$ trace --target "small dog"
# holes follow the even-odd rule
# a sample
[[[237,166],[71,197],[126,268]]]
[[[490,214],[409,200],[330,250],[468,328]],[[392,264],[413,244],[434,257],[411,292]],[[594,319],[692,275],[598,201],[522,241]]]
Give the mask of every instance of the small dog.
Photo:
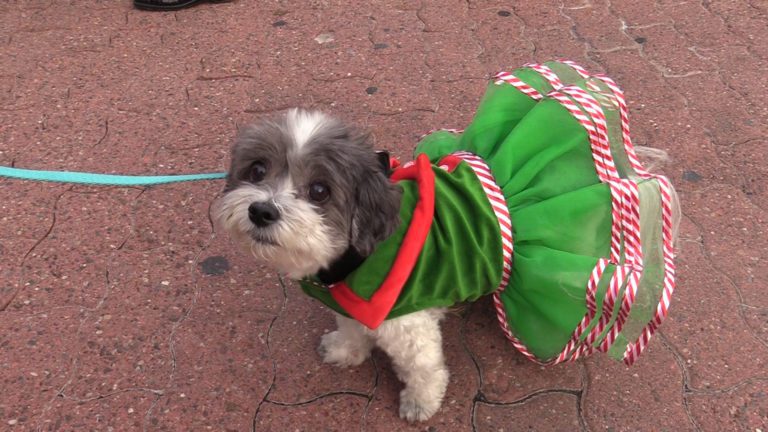
[[[366,135],[322,113],[293,109],[277,119],[264,121],[243,130],[233,146],[231,165],[223,195],[213,208],[213,218],[246,251],[293,279],[316,276],[320,279],[341,280],[366,260],[401,224],[401,200],[405,199],[403,189],[389,180],[389,157],[382,159],[373,149]],[[353,319],[336,313],[338,329],[322,336],[319,350],[325,362],[342,367],[357,366],[368,358],[375,345],[390,355],[397,377],[406,384],[400,395],[400,416],[408,421],[427,420],[440,408],[449,378],[443,355],[440,322],[447,310],[442,307],[427,307],[369,326],[362,325],[360,315]],[[670,189],[675,221],[671,230],[676,230],[679,215],[676,194]],[[488,254],[485,249],[470,252],[462,250],[463,256],[478,257]],[[659,161],[666,156],[657,151],[648,151],[643,154]],[[449,236],[441,241],[452,249],[460,239]],[[444,266],[438,260],[440,273],[455,268],[455,263]],[[464,216],[479,225],[478,214]],[[493,215],[490,226],[500,224]],[[449,166],[439,165],[448,172]]]
[[[214,208],[214,219],[247,251],[290,278],[299,279],[326,269],[351,249],[361,259],[369,255],[376,245],[390,235],[398,227],[401,190],[387,178],[387,172],[366,136],[335,119],[320,113],[293,109],[281,118],[252,126],[241,132],[232,150],[232,160],[223,196]],[[400,416],[410,421],[426,420],[439,409],[448,383],[449,374],[444,361],[439,323],[444,314],[444,309],[433,308],[386,321],[374,331],[354,320],[336,313],[338,329],[323,336],[319,349],[324,361],[342,367],[357,366],[368,358],[373,347],[378,346],[390,356],[397,375],[405,384],[400,396]]]

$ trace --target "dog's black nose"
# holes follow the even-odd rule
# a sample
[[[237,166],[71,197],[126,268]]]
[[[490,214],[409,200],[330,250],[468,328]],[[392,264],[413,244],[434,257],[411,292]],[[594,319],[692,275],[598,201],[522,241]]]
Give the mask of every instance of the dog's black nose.
[[[266,202],[254,202],[248,207],[249,218],[257,227],[265,227],[274,223],[280,219],[280,213],[273,203]]]

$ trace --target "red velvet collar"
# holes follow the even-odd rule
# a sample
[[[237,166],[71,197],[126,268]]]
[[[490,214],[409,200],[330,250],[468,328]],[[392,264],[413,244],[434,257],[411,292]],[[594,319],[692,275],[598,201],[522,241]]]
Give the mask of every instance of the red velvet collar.
[[[419,154],[415,161],[394,170],[390,178],[393,181],[416,180],[419,197],[414,209],[412,219],[391,269],[378,289],[369,300],[365,300],[352,291],[344,281],[329,286],[331,296],[350,316],[371,329],[375,329],[384,321],[396,302],[418,259],[431,227],[434,214],[435,186],[435,175],[428,157],[424,154]]]

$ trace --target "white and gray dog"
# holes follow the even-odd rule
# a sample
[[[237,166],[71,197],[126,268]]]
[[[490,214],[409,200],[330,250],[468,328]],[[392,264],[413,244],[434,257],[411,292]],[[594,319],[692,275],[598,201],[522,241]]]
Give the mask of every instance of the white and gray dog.
[[[241,132],[233,147],[231,164],[224,193],[214,207],[213,217],[243,249],[290,278],[297,279],[326,270],[352,248],[361,258],[369,255],[377,244],[398,228],[401,190],[388,179],[386,170],[365,135],[324,114],[293,109],[282,117],[250,126]],[[344,367],[359,365],[368,358],[373,347],[378,346],[390,356],[397,375],[406,384],[400,395],[400,416],[410,421],[429,419],[439,408],[447,386],[449,374],[444,363],[439,322],[445,313],[443,309],[428,309],[386,321],[373,331],[354,320],[336,314],[338,329],[323,336],[319,349],[325,362]]]
[[[402,189],[389,181],[387,169],[364,135],[336,120],[317,112],[290,110],[283,116],[256,124],[242,131],[233,147],[231,165],[224,194],[215,204],[213,217],[245,250],[290,278],[297,279],[316,274],[322,279],[323,272],[344,276],[353,270],[384,240],[398,228]],[[445,365],[439,324],[445,309],[431,308],[386,320],[373,331],[357,321],[337,314],[338,329],[323,336],[319,350],[325,362],[343,367],[359,365],[368,358],[373,347],[378,346],[390,356],[397,375],[406,384],[400,395],[400,417],[411,421],[428,419],[440,408],[447,386],[449,374]],[[637,148],[639,154],[652,161],[662,162],[667,155],[662,151],[646,148]],[[676,193],[672,192],[675,222],[680,220]]]

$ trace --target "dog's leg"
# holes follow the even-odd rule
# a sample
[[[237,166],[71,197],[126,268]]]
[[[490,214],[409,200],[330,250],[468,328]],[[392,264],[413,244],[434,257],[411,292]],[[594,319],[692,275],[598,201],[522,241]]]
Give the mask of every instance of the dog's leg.
[[[385,321],[373,334],[377,344],[391,357],[395,371],[400,379],[406,384],[400,395],[400,417],[411,421],[422,421],[431,417],[440,407],[447,387],[449,375],[444,360],[439,322],[444,314],[444,309],[430,309],[410,314],[394,319]]]
[[[355,320],[336,314],[337,330],[323,335],[318,350],[325,363],[329,363],[341,367],[358,366],[369,357],[373,344],[371,337],[367,334],[365,328]]]

